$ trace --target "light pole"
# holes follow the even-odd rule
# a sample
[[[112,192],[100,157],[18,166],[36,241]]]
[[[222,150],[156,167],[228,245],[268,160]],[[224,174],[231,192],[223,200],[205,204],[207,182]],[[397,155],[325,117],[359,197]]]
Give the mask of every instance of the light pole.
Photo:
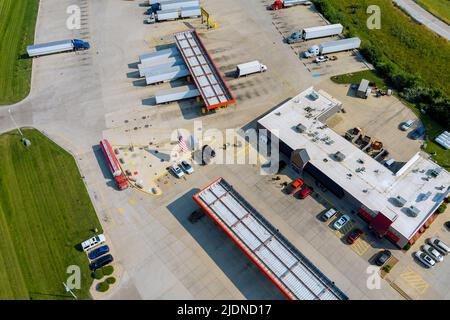
[[[12,121],[21,136],[21,140],[26,147],[30,146],[31,144],[31,142],[27,139],[26,139],[16,122],[12,115],[11,109],[8,109],[9,114]]]
[[[76,301],[77,299],[77,297],[74,293],[67,285],[64,281],[63,284],[66,290],[66,292],[72,293],[71,294]]]

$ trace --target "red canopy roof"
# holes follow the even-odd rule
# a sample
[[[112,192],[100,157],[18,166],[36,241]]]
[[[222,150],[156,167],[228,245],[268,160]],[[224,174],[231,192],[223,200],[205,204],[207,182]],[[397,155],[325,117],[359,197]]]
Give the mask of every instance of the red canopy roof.
[[[370,227],[380,236],[384,236],[393,222],[381,212],[378,212],[378,213],[372,221],[371,220]]]

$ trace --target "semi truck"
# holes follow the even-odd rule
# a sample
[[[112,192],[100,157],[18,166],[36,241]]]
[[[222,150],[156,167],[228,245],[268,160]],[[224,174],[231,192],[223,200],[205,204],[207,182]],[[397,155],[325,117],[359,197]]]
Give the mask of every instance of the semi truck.
[[[267,66],[262,64],[258,61],[253,61],[249,62],[237,65],[236,70],[236,77],[240,77],[255,73],[261,73],[267,71]]]
[[[340,24],[333,24],[329,25],[306,28],[300,31],[295,31],[286,39],[289,44],[297,42],[300,42],[308,40],[313,39],[338,35],[343,32],[343,26]]]
[[[285,8],[287,8],[298,5],[310,5],[312,4],[311,1],[305,0],[275,0],[270,7],[271,10],[277,10]]]
[[[113,150],[108,140],[104,139],[100,141],[100,145],[108,165],[108,167],[114,178],[116,184],[119,190],[123,190],[128,188],[129,186],[128,182],[119,165],[119,163]]]
[[[46,43],[31,45],[26,48],[29,57],[37,57],[45,55],[73,51],[86,50],[90,48],[89,43],[82,40],[76,39],[70,40],[65,40]]]
[[[156,11],[156,13],[151,13],[149,17],[143,21],[147,24],[151,24],[164,21],[180,19],[181,18],[192,18],[201,16],[201,10],[200,6],[195,6],[191,7],[183,7],[179,9],[171,9]]]
[[[343,51],[351,50],[359,48],[361,41],[357,36],[353,38],[341,39],[341,40],[326,42],[311,47],[306,51],[304,53],[304,57],[310,57],[317,56]]]

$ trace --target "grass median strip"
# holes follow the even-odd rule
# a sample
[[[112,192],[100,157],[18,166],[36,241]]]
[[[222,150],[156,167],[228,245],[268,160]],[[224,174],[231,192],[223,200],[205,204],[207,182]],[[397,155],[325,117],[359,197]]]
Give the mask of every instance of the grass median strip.
[[[69,276],[66,272],[69,265],[79,265],[81,272],[81,290],[73,290],[79,299],[90,299],[89,289],[92,281],[86,255],[74,247],[82,241],[94,235],[92,229],[97,228],[101,231],[101,227],[73,157],[36,130],[28,129],[23,132],[33,144],[28,148],[24,147],[17,132],[11,132],[0,135],[0,218],[0,299],[71,299],[70,294],[66,293],[63,284]]]
[[[450,24],[450,4],[449,0],[415,0],[418,4],[435,16],[442,20],[444,22],[448,24]]]

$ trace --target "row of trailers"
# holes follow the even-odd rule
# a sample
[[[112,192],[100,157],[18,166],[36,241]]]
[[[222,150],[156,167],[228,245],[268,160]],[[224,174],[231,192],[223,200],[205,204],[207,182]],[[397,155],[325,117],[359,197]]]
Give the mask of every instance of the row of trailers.
[[[220,72],[214,63],[197,32],[194,30],[192,31],[181,32],[173,35],[177,46],[144,54],[139,57],[139,61],[138,68],[140,77],[145,78],[146,85],[156,85],[165,82],[170,82],[177,79],[190,77],[191,84],[162,90],[158,90],[155,94],[155,100],[157,104],[167,103],[190,98],[200,97],[207,111],[220,107],[235,103],[235,99],[228,87]]]

